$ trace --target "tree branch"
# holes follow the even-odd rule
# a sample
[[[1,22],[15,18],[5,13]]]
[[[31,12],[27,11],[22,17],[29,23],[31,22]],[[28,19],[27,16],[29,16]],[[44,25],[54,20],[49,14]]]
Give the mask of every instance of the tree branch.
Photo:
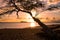
[[[14,11],[17,11],[15,9],[13,10],[10,11],[10,10],[6,12],[0,13],[0,17],[1,15],[10,14]]]

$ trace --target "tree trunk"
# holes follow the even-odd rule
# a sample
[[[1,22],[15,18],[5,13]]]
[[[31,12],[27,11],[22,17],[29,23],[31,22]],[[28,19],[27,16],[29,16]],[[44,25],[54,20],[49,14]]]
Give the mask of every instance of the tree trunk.
[[[55,32],[51,29],[47,27],[48,26],[43,23],[38,19],[34,17],[32,17],[34,20],[35,21],[42,27],[44,32],[49,36],[50,36],[50,39],[53,40],[57,40],[57,36],[56,32]]]

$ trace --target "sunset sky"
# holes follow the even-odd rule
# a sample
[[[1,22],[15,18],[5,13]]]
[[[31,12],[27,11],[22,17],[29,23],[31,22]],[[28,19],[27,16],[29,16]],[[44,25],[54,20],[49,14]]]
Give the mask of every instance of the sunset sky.
[[[1,17],[3,18],[0,18],[0,22],[16,22],[25,21],[30,22],[34,22],[30,15],[26,13],[22,12],[19,12],[19,19],[17,19],[16,12],[14,12],[10,15],[5,15]],[[45,11],[41,13],[41,11],[38,7],[37,14],[38,13],[40,14],[36,17],[39,18],[44,18],[48,17],[49,19],[53,17],[54,17],[58,20],[60,20],[60,9],[58,9],[51,11]],[[7,5],[6,4],[1,2],[4,0],[0,0],[0,4],[1,6],[0,7]],[[59,2],[59,0],[55,0],[54,3],[52,2],[48,2],[49,4],[53,3],[53,4]],[[32,13],[35,14],[36,14],[36,13],[33,9]],[[48,1],[50,0],[47,0]],[[3,4],[3,5],[2,6],[2,4]],[[45,19],[45,21],[46,21],[46,20]],[[46,0],[45,0],[45,1],[46,1]]]

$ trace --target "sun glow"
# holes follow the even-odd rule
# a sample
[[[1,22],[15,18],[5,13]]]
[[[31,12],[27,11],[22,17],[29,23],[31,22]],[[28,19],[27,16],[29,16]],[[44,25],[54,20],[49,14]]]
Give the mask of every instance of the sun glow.
[[[33,28],[36,26],[34,22],[33,22],[29,25]]]
[[[31,20],[32,21],[30,25],[32,29],[33,28],[37,25],[34,23],[34,19],[33,21]],[[31,10],[32,15],[34,18],[36,14],[36,10],[32,9],[34,10]]]
[[[33,16],[34,18],[36,14],[36,10],[33,9],[31,12]]]

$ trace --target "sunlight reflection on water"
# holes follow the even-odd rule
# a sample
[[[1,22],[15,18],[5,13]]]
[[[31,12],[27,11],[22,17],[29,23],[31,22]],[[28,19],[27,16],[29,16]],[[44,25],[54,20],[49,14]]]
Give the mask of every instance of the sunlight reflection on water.
[[[31,27],[38,26],[38,24],[34,22],[30,23],[31,22],[27,23],[18,23],[20,22],[16,23],[10,23],[12,22],[8,23],[0,23],[0,29],[3,28],[30,28]]]
[[[35,27],[36,26],[35,23],[32,22],[30,25],[31,27]]]
[[[3,22],[1,23],[0,24],[0,29],[7,28],[31,28],[32,27],[33,28],[39,26],[38,24],[34,22],[22,23],[17,22],[15,23],[9,22],[11,23],[5,22],[6,23]],[[60,25],[60,23],[44,23],[47,25]]]

